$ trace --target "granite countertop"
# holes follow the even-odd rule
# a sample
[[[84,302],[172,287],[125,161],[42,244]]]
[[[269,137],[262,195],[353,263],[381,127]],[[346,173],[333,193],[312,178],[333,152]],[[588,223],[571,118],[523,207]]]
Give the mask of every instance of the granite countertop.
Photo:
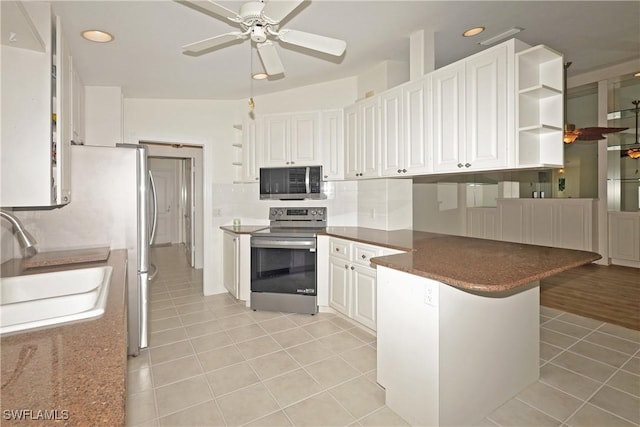
[[[268,225],[242,225],[238,226],[221,226],[220,229],[236,234],[250,234],[256,231],[268,228]]]
[[[372,258],[372,263],[423,277],[430,278],[455,287],[477,292],[503,292],[510,291],[569,269],[590,263],[601,258],[598,253],[499,241],[408,230],[387,231],[358,227],[328,227],[324,234],[332,236],[404,251],[408,253]]]
[[[106,262],[95,262],[52,267],[43,267],[25,270],[26,274],[109,265],[113,267],[106,310],[102,317],[97,319],[0,337],[0,344],[2,389],[1,393],[2,425],[50,425],[54,424],[80,426],[125,425],[125,417],[127,357],[126,298],[126,250],[113,250]],[[27,418],[22,420],[6,419],[12,412]]]

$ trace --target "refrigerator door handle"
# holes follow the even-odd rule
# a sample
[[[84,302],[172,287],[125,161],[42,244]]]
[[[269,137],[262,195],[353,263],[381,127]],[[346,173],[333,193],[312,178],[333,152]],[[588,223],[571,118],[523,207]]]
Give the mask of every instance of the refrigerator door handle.
[[[148,274],[143,272],[138,274],[139,283],[138,284],[140,304],[139,317],[140,339],[139,348],[142,349],[148,347],[148,307],[149,287],[148,283],[149,279]]]
[[[157,213],[158,209],[157,202],[157,195],[156,188],[152,172],[149,169],[149,178],[151,185],[151,193],[153,201],[152,227],[150,236],[149,241],[150,246],[153,242],[155,236],[157,221]]]

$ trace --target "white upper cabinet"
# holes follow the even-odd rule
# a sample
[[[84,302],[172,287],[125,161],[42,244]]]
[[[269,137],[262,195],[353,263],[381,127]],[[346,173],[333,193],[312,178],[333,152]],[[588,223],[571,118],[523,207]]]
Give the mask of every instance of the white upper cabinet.
[[[243,120],[242,131],[242,139],[241,150],[242,154],[241,171],[241,182],[257,182],[259,179],[259,167],[258,160],[260,157],[257,151],[257,137],[261,123],[259,121],[250,119]]]
[[[515,40],[511,40],[431,73],[432,105],[433,171],[438,172],[455,172],[471,170],[487,170],[505,168],[511,166],[507,148],[513,143],[513,125],[514,93],[513,89],[514,51]]]
[[[38,207],[64,205],[71,199],[69,152],[71,138],[70,73],[70,60],[62,34],[60,20],[52,14],[50,4],[42,2],[0,2],[3,21],[12,14],[19,21],[27,22],[26,27],[33,29],[30,39],[36,39],[35,50],[30,46],[14,45],[4,38],[1,46],[2,128],[0,141],[1,161],[1,176],[0,205],[8,207]]]
[[[414,175],[427,173],[431,171],[430,159],[431,155],[430,122],[430,87],[431,75],[402,86],[402,112],[403,116],[402,149],[402,174]]]
[[[321,163],[323,166],[323,180],[342,180],[344,177],[344,141],[343,114],[342,110],[321,111]]]
[[[345,109],[345,178],[355,179],[379,177],[379,130],[378,97],[362,101]]]
[[[316,165],[320,163],[320,140],[319,113],[314,111],[309,113],[265,115],[263,121],[263,161],[261,165],[271,167],[301,165]]]
[[[380,171],[382,176],[394,176],[401,175],[404,164],[404,152],[403,135],[402,88],[396,88],[380,94],[380,149],[381,167]]]

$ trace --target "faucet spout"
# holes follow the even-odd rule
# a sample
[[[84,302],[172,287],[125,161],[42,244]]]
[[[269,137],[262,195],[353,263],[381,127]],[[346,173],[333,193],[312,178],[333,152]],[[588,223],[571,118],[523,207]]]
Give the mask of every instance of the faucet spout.
[[[4,218],[10,222],[14,228],[14,232],[22,249],[27,257],[31,257],[37,253],[37,249],[36,246],[37,242],[33,236],[25,229],[17,217],[8,212],[4,210],[0,209],[0,217]]]

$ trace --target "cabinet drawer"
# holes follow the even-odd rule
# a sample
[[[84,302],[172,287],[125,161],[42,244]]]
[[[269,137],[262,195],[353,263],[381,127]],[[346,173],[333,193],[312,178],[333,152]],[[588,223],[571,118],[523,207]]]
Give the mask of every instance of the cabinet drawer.
[[[345,260],[350,260],[350,246],[349,242],[344,240],[338,239],[333,239],[333,237],[330,241],[330,255],[336,257],[341,258]]]
[[[372,258],[380,255],[382,249],[377,247],[367,245],[355,244],[353,245],[354,253],[354,257],[353,262],[361,265],[370,266],[370,258]]]

